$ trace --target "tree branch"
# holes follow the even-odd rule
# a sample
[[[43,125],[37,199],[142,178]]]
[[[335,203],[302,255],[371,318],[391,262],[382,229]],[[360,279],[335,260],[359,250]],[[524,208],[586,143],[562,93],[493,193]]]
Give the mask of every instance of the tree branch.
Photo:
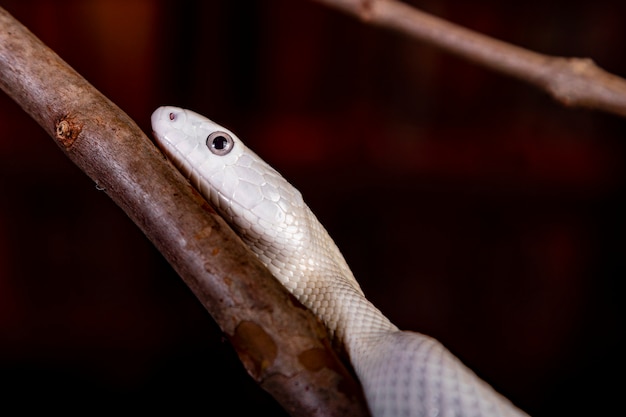
[[[0,85],[56,142],[67,156],[103,189],[127,214],[158,248],[200,300],[229,338],[249,373],[294,416],[333,415],[365,416],[367,412],[360,387],[331,349],[325,329],[314,316],[303,308],[271,275],[224,222],[165,159],[134,122],[4,10],[0,7]]]
[[[534,52],[481,34],[428,14],[397,0],[314,0],[320,3],[337,8],[366,22],[400,32],[431,45],[489,68],[535,85],[547,92],[564,105],[574,107],[582,107],[604,111],[626,117],[626,80],[605,71],[588,58],[567,58],[550,56]]]

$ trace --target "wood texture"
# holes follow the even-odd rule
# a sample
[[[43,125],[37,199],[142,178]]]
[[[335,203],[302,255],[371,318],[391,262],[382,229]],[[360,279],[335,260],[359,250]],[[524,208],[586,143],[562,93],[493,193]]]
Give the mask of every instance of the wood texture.
[[[367,23],[397,31],[418,40],[496,71],[530,83],[544,90],[564,106],[588,108],[626,116],[626,80],[605,71],[588,58],[568,58],[545,55],[510,44],[473,31],[421,11],[405,3],[394,0],[314,0],[354,16]]]
[[[319,321],[299,304],[262,265],[225,223],[163,156],[132,120],[4,10],[0,8],[0,85],[56,142],[66,155],[121,207],[172,265],[213,317],[230,340],[250,375],[294,416],[368,415],[360,387],[332,350],[325,330]]]

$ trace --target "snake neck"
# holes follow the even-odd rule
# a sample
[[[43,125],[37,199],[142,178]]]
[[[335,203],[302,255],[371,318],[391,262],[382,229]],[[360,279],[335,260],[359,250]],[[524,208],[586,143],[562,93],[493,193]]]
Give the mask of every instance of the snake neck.
[[[307,286],[297,285],[289,289],[300,302],[308,308],[323,322],[329,333],[333,347],[339,352],[344,353],[353,361],[371,341],[382,337],[391,332],[395,332],[399,329],[378,309],[364,296],[360,288],[356,287],[343,275],[338,275],[335,269],[325,271],[315,270],[315,279],[311,281],[311,273],[301,279],[300,284],[307,282]]]
[[[300,229],[299,238],[290,244],[277,246],[255,236],[246,236],[245,231],[240,231],[244,240],[275,277],[304,305],[312,311],[325,325],[329,332],[333,346],[351,357],[362,342],[383,333],[399,330],[372,303],[368,301],[337,246],[308,207],[304,206],[302,213],[298,218]]]

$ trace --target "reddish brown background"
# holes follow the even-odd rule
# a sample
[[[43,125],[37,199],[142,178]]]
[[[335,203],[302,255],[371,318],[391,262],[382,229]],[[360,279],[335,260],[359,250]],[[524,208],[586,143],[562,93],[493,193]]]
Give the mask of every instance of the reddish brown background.
[[[620,280],[624,277],[626,122],[614,116],[560,107],[539,91],[378,28],[369,27],[308,0],[235,1],[17,0],[1,2],[6,8],[149,132],[149,116],[155,107],[168,103],[194,109],[235,130],[249,145],[292,180],[337,241],[369,297],[399,326],[432,334],[510,398],[535,415],[605,414],[621,404],[624,386],[624,306]],[[78,400],[87,400],[92,408],[159,410],[170,405],[181,416],[194,409],[207,413],[282,412],[245,374],[207,313],[153,247],[107,196],[65,158],[51,139],[3,93],[0,102],[0,399],[29,408],[86,411]],[[626,77],[626,3],[608,0],[524,1],[414,1],[425,10],[496,37],[548,54],[590,56],[606,69]]]

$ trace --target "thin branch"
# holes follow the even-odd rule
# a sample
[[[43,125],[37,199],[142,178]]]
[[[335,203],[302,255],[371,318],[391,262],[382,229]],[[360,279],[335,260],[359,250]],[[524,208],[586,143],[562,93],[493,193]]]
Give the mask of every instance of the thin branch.
[[[555,99],[564,105],[574,107],[582,107],[604,111],[626,117],[626,80],[603,70],[589,58],[569,58],[550,56],[531,51],[481,34],[423,12],[407,4],[394,0],[314,0],[321,3],[337,8],[366,22],[398,31],[421,41],[495,70],[535,85],[551,94]]]
[[[279,284],[223,221],[164,158],[130,118],[92,86],[4,10],[0,7],[0,85],[56,142],[66,155],[102,188],[128,215],[163,254],[201,301],[231,341],[248,372],[294,416],[337,415],[365,416],[367,412],[360,387],[331,350],[324,327]]]

